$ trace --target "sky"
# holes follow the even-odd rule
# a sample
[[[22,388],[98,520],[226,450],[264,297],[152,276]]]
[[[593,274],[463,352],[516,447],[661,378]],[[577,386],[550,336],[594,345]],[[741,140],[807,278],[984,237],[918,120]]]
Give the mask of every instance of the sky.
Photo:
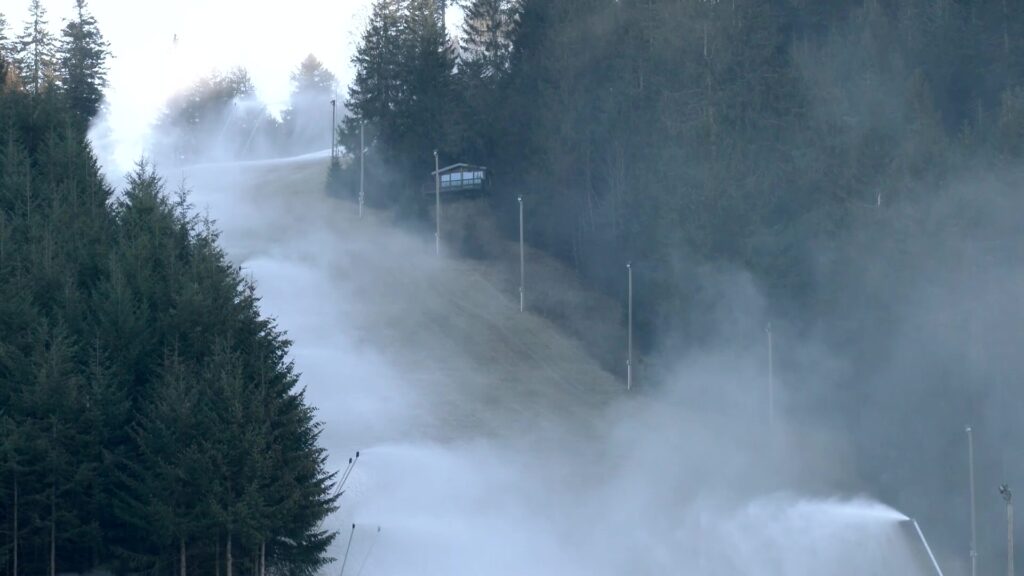
[[[107,126],[110,130],[93,138],[102,156],[110,157],[121,168],[129,167],[143,153],[149,129],[168,97],[211,71],[243,66],[249,71],[260,97],[275,114],[286,106],[290,90],[289,76],[307,54],[313,53],[339,78],[342,97],[353,75],[350,61],[370,12],[372,0],[291,0],[271,5],[240,0],[92,0],[87,3],[109,43],[114,57],[110,63]],[[52,30],[56,33],[73,14],[74,0],[43,0]],[[4,0],[2,9],[14,33],[19,34],[27,17],[29,0]]]

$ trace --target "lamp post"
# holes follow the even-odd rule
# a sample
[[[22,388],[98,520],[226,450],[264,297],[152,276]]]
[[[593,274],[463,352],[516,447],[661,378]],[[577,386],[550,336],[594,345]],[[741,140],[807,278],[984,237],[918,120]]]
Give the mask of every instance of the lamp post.
[[[337,151],[336,142],[336,99],[332,99],[330,102],[332,107],[332,113],[331,136],[332,141],[331,146],[331,157],[332,159],[336,158],[336,149]]]
[[[1007,518],[1007,572],[1008,576],[1014,576],[1014,552],[1013,515],[1012,492],[1006,483],[999,487],[999,491],[1003,498],[1006,504]]]
[[[525,282],[525,263],[524,240],[524,212],[522,195],[518,195],[519,219],[519,233],[520,255],[520,285],[519,289],[520,301],[520,312],[524,312]]]
[[[364,128],[364,124],[362,121],[360,124],[360,185],[358,201],[358,216],[361,218],[363,214],[364,196],[364,161],[365,151]]]
[[[440,231],[441,213],[440,190],[439,158],[437,149],[434,150],[435,166],[435,186],[436,208],[436,224],[435,241],[436,254],[440,256]]]
[[[975,493],[974,466],[973,436],[971,426],[966,426],[965,431],[967,436],[968,446],[969,485],[971,537],[970,552],[971,572],[971,576],[977,576],[976,522]]]
[[[631,390],[632,380],[632,343],[633,337],[632,333],[633,313],[633,280],[631,263],[627,263],[628,291],[628,316],[627,359],[626,363],[627,371],[627,390]]]

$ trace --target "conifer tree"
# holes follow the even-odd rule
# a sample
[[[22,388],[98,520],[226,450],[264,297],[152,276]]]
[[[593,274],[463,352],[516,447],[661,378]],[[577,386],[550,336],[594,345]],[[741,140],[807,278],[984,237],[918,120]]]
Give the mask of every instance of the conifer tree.
[[[407,96],[401,100],[394,113],[401,131],[399,136],[400,150],[408,157],[427,157],[431,149],[442,148],[457,138],[458,134],[451,134],[451,139],[446,142],[445,137],[450,131],[445,126],[457,117],[454,109],[455,93],[452,74],[455,68],[455,57],[454,48],[437,14],[435,0],[409,0],[406,6],[403,27],[404,38],[401,77]]]
[[[0,90],[4,87],[8,75],[8,71],[13,64],[13,59],[14,51],[12,50],[10,34],[8,27],[8,23],[4,14],[0,11]]]
[[[295,152],[322,148],[326,138],[329,134],[325,128],[329,126],[332,120],[331,100],[336,98],[337,78],[314,55],[309,54],[291,75],[292,89],[288,108],[282,112],[282,126],[289,150]]]
[[[320,60],[310,53],[299,65],[297,69],[291,74],[291,81],[293,85],[292,95],[307,93],[332,94],[336,88],[337,78],[323,64]]]
[[[107,67],[106,62],[110,55],[109,45],[104,39],[95,19],[88,10],[85,0],[76,0],[76,16],[63,28],[59,51],[59,59],[62,77],[62,83],[71,108],[83,121],[88,122],[99,112],[103,97],[103,91],[107,86]]]
[[[208,407],[204,383],[197,379],[197,373],[173,351],[167,351],[163,365],[161,382],[140,420],[132,426],[132,438],[138,450],[136,458],[124,461],[126,485],[119,498],[122,517],[141,533],[147,534],[152,546],[150,567],[177,566],[180,576],[187,576],[189,548],[207,533],[209,512],[206,499],[196,496],[208,493],[211,476],[211,454],[202,439],[212,424],[207,416]]]
[[[160,159],[174,162],[193,161],[198,158],[217,159],[254,156],[258,150],[253,144],[258,134],[273,133],[277,127],[276,121],[257,98],[251,77],[244,68],[236,68],[224,74],[214,74],[200,79],[188,89],[172,97],[158,122],[159,130],[166,136],[157,143],[173,149],[157,149]]]
[[[481,77],[497,79],[507,72],[512,48],[512,38],[519,5],[517,0],[473,0],[465,9],[461,43],[461,57],[464,66],[471,66],[474,74]]]
[[[25,87],[31,94],[38,94],[54,82],[57,64],[56,45],[55,38],[48,28],[49,24],[46,18],[46,11],[40,0],[31,0],[29,17],[24,26],[22,34],[17,38],[17,50],[15,61]]]
[[[375,0],[371,16],[356,53],[352,60],[356,73],[355,78],[350,88],[347,106],[354,117],[366,122],[389,120],[391,112],[395,109],[403,95],[404,86],[402,82],[402,28],[403,6],[399,0]]]

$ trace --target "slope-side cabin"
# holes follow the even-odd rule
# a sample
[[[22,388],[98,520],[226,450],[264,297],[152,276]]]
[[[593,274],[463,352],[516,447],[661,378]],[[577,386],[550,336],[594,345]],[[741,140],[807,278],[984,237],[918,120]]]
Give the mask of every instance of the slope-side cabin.
[[[469,196],[486,192],[488,188],[488,177],[487,168],[463,163],[459,163],[442,168],[435,172],[431,172],[431,182],[425,188],[425,194],[433,196],[438,184],[442,197]],[[439,175],[439,182],[434,179]]]

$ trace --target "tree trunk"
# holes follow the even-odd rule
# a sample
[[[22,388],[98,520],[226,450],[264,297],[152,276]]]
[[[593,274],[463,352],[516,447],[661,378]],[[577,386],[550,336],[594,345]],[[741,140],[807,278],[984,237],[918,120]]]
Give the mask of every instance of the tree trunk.
[[[180,537],[179,542],[180,570],[180,576],[187,576],[187,566],[186,545],[184,537]]]
[[[232,576],[232,534],[229,529],[227,536],[225,554],[226,576]]]
[[[50,555],[49,576],[56,576],[56,484],[57,478],[56,465],[52,471],[53,477],[51,483],[51,501],[50,542]],[[57,441],[57,437],[56,418],[51,421],[52,431],[52,441],[54,450],[56,449]]]
[[[51,486],[51,511],[50,534],[50,553],[49,576],[56,576],[56,568],[55,564],[56,554],[56,544],[55,539],[56,535],[55,498],[55,484]]]
[[[18,522],[19,520],[19,497],[17,475],[14,478],[14,487],[13,534],[13,576],[17,576],[18,574],[19,530]]]
[[[265,576],[265,560],[266,556],[265,551],[265,540],[261,540],[260,547],[259,573],[259,576]]]
[[[1009,17],[1007,4],[1007,0],[1003,0],[1002,5],[1003,19],[1002,17],[1003,25],[1004,55],[1008,60],[1010,55],[1010,41],[1008,25]]]

